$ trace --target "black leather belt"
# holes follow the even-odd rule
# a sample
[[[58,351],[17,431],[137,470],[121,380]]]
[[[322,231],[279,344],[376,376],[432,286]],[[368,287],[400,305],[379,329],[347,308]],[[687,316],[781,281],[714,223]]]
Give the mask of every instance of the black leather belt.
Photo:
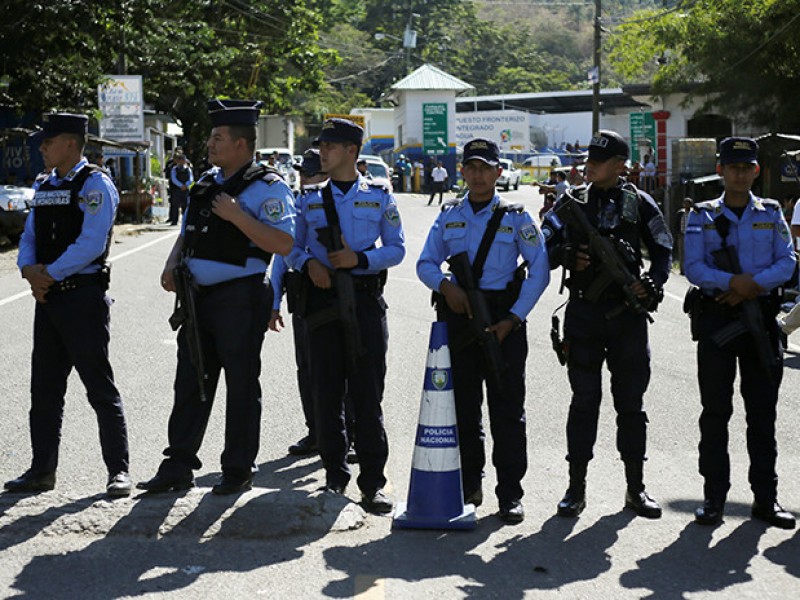
[[[54,283],[49,288],[48,293],[61,293],[92,285],[104,285],[106,290],[110,279],[110,275],[107,269],[96,273],[72,275]]]

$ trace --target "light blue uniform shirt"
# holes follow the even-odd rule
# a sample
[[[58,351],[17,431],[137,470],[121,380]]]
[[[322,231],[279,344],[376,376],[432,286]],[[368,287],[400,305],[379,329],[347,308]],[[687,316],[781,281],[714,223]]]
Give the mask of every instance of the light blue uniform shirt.
[[[108,234],[114,223],[119,200],[118,192],[110,178],[102,173],[93,173],[88,177],[79,193],[79,206],[84,214],[82,229],[77,239],[70,245],[60,257],[47,267],[48,272],[53,279],[60,281],[74,274],[90,274],[99,271],[100,266],[92,263],[104,252],[108,239]],[[20,243],[17,264],[20,269],[29,265],[37,264],[34,219],[36,200],[35,195]],[[78,175],[79,171],[88,165],[88,161],[84,156],[69,172],[62,180],[54,169],[46,180],[55,186],[65,181],[70,181]],[[40,181],[33,184],[38,193]]]
[[[725,244],[736,248],[743,273],[751,273],[755,282],[768,291],[786,282],[792,276],[795,260],[789,230],[781,210],[777,205],[766,204],[751,193],[749,202],[740,218],[724,204],[724,193],[720,198],[697,204],[689,216],[684,239],[685,251],[685,272],[688,280],[710,294],[715,290],[727,291],[732,274],[716,268],[711,252],[722,248],[722,240],[715,226],[714,219],[723,214],[731,223]]]
[[[550,271],[544,241],[538,225],[528,212],[508,211],[503,217],[487,256],[479,286],[483,290],[504,290],[511,281],[520,255],[528,262],[528,276],[522,285],[519,297],[510,310],[521,319],[525,319],[549,283]],[[443,272],[441,266],[446,259],[456,254],[466,251],[471,264],[473,263],[488,223],[501,198],[497,193],[486,207],[475,213],[469,203],[468,194],[462,201],[454,205],[445,207],[432,226],[417,264],[417,275],[430,290],[439,291],[441,284],[447,277]]]
[[[252,183],[237,196],[239,204],[246,213],[267,225],[289,234],[294,238],[295,232],[295,209],[293,192],[283,180],[275,180],[269,183],[259,180]],[[210,260],[195,258],[187,258],[187,264],[198,285],[212,285],[234,279],[265,272],[267,267],[263,259],[248,256],[245,266],[241,266]],[[213,177],[216,183],[222,184],[225,180],[221,169],[215,167],[208,172]],[[182,225],[182,235],[185,235],[186,217],[191,200],[190,196]]]
[[[273,304],[272,309],[275,310],[280,311],[282,296],[282,291],[283,279],[288,269],[287,268],[285,260],[283,256],[277,255],[272,258],[270,272],[270,284],[273,290]]]
[[[364,252],[368,260],[368,268],[355,268],[350,271],[354,275],[370,275],[399,264],[405,256],[405,240],[401,221],[396,202],[392,194],[382,187],[370,185],[362,175],[345,194],[335,185],[330,183],[342,233],[352,251]],[[315,258],[327,267],[332,268],[327,255],[329,250],[318,240],[317,229],[328,225],[320,189],[311,191],[299,198],[297,229],[294,248],[286,259],[288,266],[300,272],[309,259]],[[376,246],[378,239],[382,243]]]

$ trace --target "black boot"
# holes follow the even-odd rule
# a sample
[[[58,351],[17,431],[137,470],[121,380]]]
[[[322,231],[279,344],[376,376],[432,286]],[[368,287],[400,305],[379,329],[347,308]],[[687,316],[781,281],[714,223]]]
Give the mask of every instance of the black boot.
[[[577,463],[569,462],[569,474],[570,480],[569,487],[557,508],[557,515],[563,517],[573,518],[578,516],[586,507],[585,495],[585,484],[587,469],[587,463]]]
[[[647,518],[655,519],[660,518],[662,514],[662,510],[658,503],[644,491],[645,487],[643,481],[643,461],[625,461],[625,473],[627,484],[627,489],[625,499],[625,507],[633,510],[638,515]]]

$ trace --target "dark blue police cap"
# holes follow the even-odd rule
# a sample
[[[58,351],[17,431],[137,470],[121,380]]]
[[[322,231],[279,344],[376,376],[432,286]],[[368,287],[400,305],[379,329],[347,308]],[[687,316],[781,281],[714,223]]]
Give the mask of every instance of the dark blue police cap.
[[[322,142],[348,142],[356,144],[360,146],[363,139],[363,128],[352,121],[341,118],[331,118],[324,121],[320,135],[314,141],[315,146]]]
[[[629,147],[627,143],[618,133],[610,130],[599,130],[592,138],[588,147],[588,159],[603,162],[615,157],[625,159],[629,158]]]
[[[480,160],[493,166],[499,166],[499,147],[494,141],[483,138],[474,138],[466,143],[464,147],[463,158],[463,164],[473,159]]]
[[[41,131],[37,131],[32,135],[36,141],[40,141],[57,136],[64,133],[82,135],[86,135],[88,131],[88,117],[84,115],[65,113],[50,113],[42,116],[43,125]]]
[[[721,165],[737,163],[757,163],[759,146],[755,140],[751,138],[741,137],[728,137],[721,141],[719,147],[719,160]]]
[[[296,163],[292,166],[297,170],[307,177],[311,177],[317,174],[322,170],[320,159],[319,150],[315,148],[310,148],[304,152],[302,162]]]
[[[252,100],[213,99],[208,101],[208,111],[213,127],[224,126],[257,126],[259,114],[264,102]]]

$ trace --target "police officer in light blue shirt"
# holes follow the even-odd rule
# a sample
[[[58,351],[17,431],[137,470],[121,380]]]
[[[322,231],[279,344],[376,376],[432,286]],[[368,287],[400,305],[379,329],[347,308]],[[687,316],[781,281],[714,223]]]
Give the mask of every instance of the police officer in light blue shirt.
[[[179,213],[185,212],[188,194],[194,179],[191,167],[187,163],[186,155],[180,154],[175,157],[176,164],[170,170],[170,179],[171,187],[169,221],[170,225],[177,225],[179,216]]]
[[[197,372],[192,360],[185,324],[179,332],[175,398],[168,431],[169,445],[164,452],[166,456],[155,477],[137,486],[153,494],[193,486],[192,471],[202,466],[197,455],[205,432],[221,370],[225,370],[227,392],[226,405],[225,446],[221,458],[222,480],[211,489],[216,495],[237,493],[252,487],[252,472],[259,446],[261,409],[260,354],[272,304],[272,291],[265,283],[265,273],[273,252],[285,255],[291,250],[294,232],[294,205],[292,192],[276,171],[254,163],[255,130],[261,103],[247,100],[214,100],[209,102],[209,114],[213,128],[207,143],[209,159],[215,166],[201,177],[191,190],[181,234],[171,252],[161,278],[162,288],[175,292],[174,269],[181,261],[187,265],[197,286],[196,300],[201,353],[205,364],[205,402],[201,401]]]
[[[86,139],[88,118],[83,115],[61,113],[45,115],[43,131],[36,134],[48,173],[42,174],[33,187],[36,191],[19,248],[18,265],[36,300],[32,368],[30,425],[33,456],[30,469],[20,477],[5,484],[5,489],[11,492],[36,493],[54,488],[67,379],[74,366],[87,389],[88,399],[97,416],[104,461],[108,470],[107,493],[111,496],[126,496],[131,490],[126,423],[121,400],[108,358],[110,300],[106,295],[109,281],[108,252],[119,198],[114,184],[102,169],[90,164],[82,154]]]
[[[724,180],[725,190],[722,196],[714,200],[696,204],[688,220],[685,236],[685,270],[687,278],[699,288],[687,303],[692,319],[692,334],[697,343],[698,376],[703,410],[700,419],[699,471],[704,478],[704,505],[695,512],[695,521],[704,525],[716,525],[722,521],[727,493],[730,487],[730,462],[727,449],[728,423],[732,413],[733,387],[738,364],[747,423],[747,447],[750,458],[749,481],[754,497],[752,516],[779,528],[795,528],[795,518],[777,503],[776,445],[775,434],[776,409],[783,367],[782,350],[776,316],[781,303],[774,291],[793,275],[795,260],[790,233],[778,201],[753,196],[751,188],[759,172],[757,142],[750,138],[731,137],[720,142],[718,169]],[[731,337],[717,335],[739,322],[744,309],[748,309],[758,332],[743,331]],[[738,259],[740,270],[737,274],[733,261],[719,261],[720,250]]]
[[[494,448],[493,458],[498,480],[496,491],[500,508],[499,517],[510,524],[524,519],[521,481],[527,469],[525,418],[525,364],[528,352],[525,320],[549,282],[549,265],[541,232],[533,217],[520,205],[507,205],[495,191],[495,183],[501,172],[498,146],[490,140],[478,138],[465,143],[462,173],[470,189],[462,200],[447,203],[431,228],[417,264],[417,275],[430,289],[441,294],[438,303],[439,314],[448,324],[461,460],[464,498],[468,502],[479,506],[482,501],[481,479],[485,462],[481,413],[484,380],[487,386],[488,404]],[[478,251],[491,220],[496,211],[504,211],[484,263],[478,285],[488,303],[492,319],[489,329],[498,339],[507,367],[503,374],[503,388],[499,387],[486,371],[484,356],[477,339],[471,336],[468,321],[472,308],[457,279],[442,272],[442,263],[450,257],[466,251],[474,272]],[[527,275],[520,283],[518,265],[520,258],[528,263]],[[452,343],[457,339],[467,336],[467,343]]]
[[[356,171],[356,164],[363,136],[363,129],[347,119],[327,119],[317,140],[322,168],[330,177],[329,184],[300,198],[295,246],[286,261],[290,267],[305,274],[308,292],[306,314],[309,350],[309,366],[313,388],[318,445],[326,472],[326,490],[342,494],[351,477],[346,459],[348,444],[343,413],[345,391],[352,400],[355,414],[355,448],[361,466],[358,481],[364,507],[372,512],[389,513],[394,505],[383,491],[386,481],[383,470],[389,453],[381,406],[383,397],[388,337],[385,302],[382,293],[387,269],[400,263],[405,255],[405,240],[396,201],[387,188],[371,184]],[[332,283],[347,279],[346,273],[351,274],[354,293],[354,317],[325,320],[319,316],[348,305]],[[334,234],[335,229],[341,229],[341,237]]]

